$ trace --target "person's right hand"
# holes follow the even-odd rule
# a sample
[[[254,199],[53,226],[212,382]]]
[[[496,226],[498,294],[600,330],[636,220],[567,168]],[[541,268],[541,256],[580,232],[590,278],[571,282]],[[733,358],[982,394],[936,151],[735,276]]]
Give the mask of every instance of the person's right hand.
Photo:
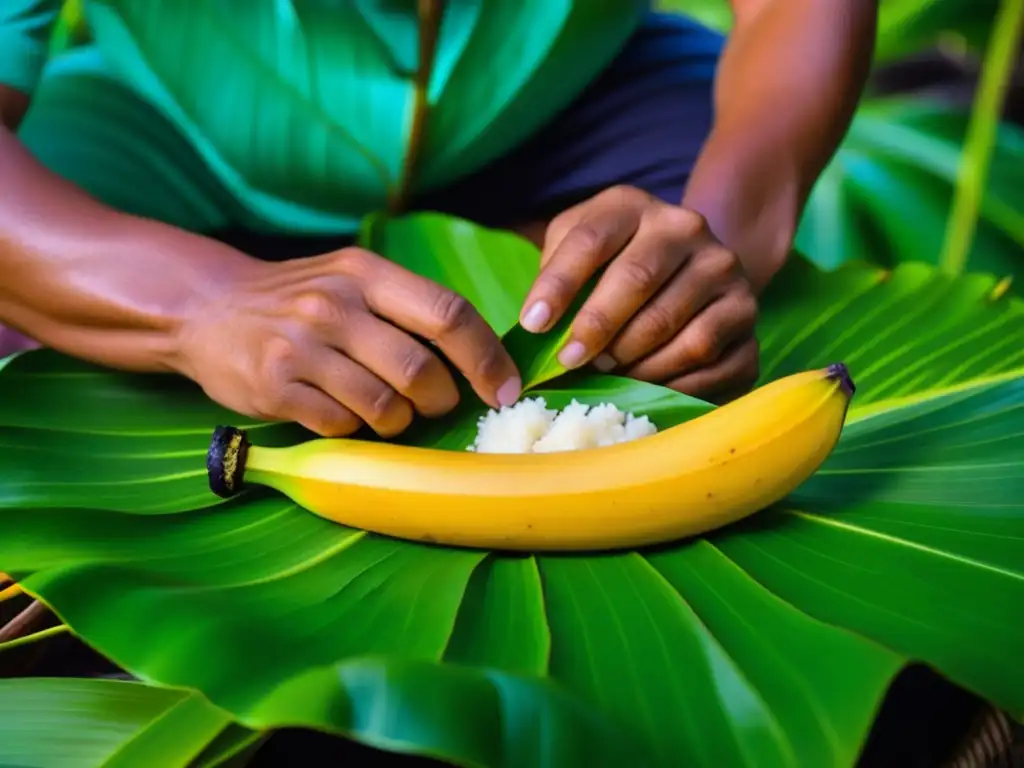
[[[521,382],[515,366],[495,333],[466,299],[375,254],[359,248],[347,248],[324,255],[285,262],[261,264],[245,277],[234,281],[220,300],[200,308],[181,330],[182,371],[201,385],[210,397],[236,412],[261,419],[294,421],[323,436],[344,436],[367,424],[380,436],[394,436],[407,428],[416,412],[430,418],[445,414],[458,403],[459,394],[451,372],[427,343],[433,344],[463,374],[479,396],[492,407],[514,403],[520,394]]]

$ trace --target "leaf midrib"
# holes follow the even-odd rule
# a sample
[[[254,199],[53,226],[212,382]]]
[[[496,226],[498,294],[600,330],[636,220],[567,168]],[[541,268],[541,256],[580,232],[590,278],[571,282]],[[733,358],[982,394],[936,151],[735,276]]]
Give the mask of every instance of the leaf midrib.
[[[964,566],[975,568],[1024,583],[1024,573],[1009,571],[985,562],[914,542],[874,530],[859,527],[832,517],[811,514],[800,510],[792,509],[786,509],[782,512],[812,523],[829,526],[918,551],[945,560],[952,561]]]
[[[864,422],[871,418],[916,405],[926,401],[936,399],[976,388],[980,389],[1024,377],[1024,367],[978,379],[974,379],[939,389],[927,390],[911,395],[875,401],[862,406],[851,406],[846,422],[847,425]]]

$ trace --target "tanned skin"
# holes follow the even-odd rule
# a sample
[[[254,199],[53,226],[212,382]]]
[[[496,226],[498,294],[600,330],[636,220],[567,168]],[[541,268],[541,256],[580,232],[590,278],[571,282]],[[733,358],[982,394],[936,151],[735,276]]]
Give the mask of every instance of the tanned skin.
[[[238,412],[259,418],[293,420],[329,437],[349,434],[365,424],[384,436],[399,434],[417,414],[439,417],[458,401],[455,381],[426,338],[465,375],[481,399],[493,406],[514,401],[520,393],[519,373],[492,330],[466,300],[357,247],[283,263],[263,263],[210,238],[115,211],[47,170],[22,146],[14,133],[29,104],[23,93],[0,86],[0,300],[0,320],[48,346],[80,358],[125,370],[180,373],[198,382],[213,399]],[[548,329],[565,311],[573,297],[601,266],[608,269],[573,325],[574,338],[562,356],[571,367],[589,363],[710,399],[725,400],[747,389],[757,376],[756,296],[784,262],[810,189],[845,133],[869,69],[877,15],[877,0],[734,0],[735,23],[715,82],[715,124],[679,206],[668,205],[632,188],[610,189],[532,230],[543,249],[543,268],[524,305],[522,323],[535,330]]]
[[[554,218],[541,239],[544,266],[524,304],[521,320],[530,330],[545,331],[560,318],[582,287],[604,266],[608,268],[573,323],[573,338],[562,351],[562,362],[573,367],[586,364],[717,401],[729,400],[750,388],[758,377],[757,296],[786,260],[809,192],[846,132],[870,69],[877,22],[878,0],[732,0],[735,22],[716,76],[714,124],[679,205],[669,205],[629,186],[608,190]]]
[[[368,251],[352,247],[314,257],[276,263],[261,262],[209,238],[112,210],[39,165],[12,132],[27,107],[25,97],[8,89],[0,92],[5,128],[0,128],[0,251],[0,319],[44,344],[77,357],[128,371],[177,372],[196,380],[212,398],[235,411],[260,418],[296,421],[324,436],[346,435],[366,424],[385,437],[402,432],[416,413],[434,417],[450,411],[460,398],[454,379],[436,352],[412,334],[428,340],[465,375],[481,399],[493,406],[514,402],[520,391],[519,373],[494,332],[467,300]]]

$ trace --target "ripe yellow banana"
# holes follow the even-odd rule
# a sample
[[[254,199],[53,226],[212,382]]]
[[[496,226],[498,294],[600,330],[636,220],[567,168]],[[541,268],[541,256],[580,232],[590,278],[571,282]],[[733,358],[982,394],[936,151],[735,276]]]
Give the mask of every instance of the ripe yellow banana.
[[[459,546],[511,550],[606,550],[655,544],[705,532],[743,518],[783,498],[816,471],[837,443],[854,386],[844,365],[840,364],[779,379],[696,419],[639,440],[594,449],[544,454],[486,454],[410,447],[348,439],[317,439],[285,448],[250,446],[244,432],[228,426],[216,428],[207,461],[211,488],[224,498],[235,494],[245,481],[275,488],[317,515],[353,527],[399,538]]]

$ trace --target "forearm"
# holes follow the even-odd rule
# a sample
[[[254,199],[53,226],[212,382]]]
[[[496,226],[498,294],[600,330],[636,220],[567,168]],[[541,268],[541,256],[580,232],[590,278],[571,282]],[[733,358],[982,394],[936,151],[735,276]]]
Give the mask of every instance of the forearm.
[[[733,0],[736,20],[716,75],[714,126],[689,181],[682,205],[704,214],[717,236],[740,256],[756,287],[761,290],[785,261],[804,205],[814,183],[845,135],[870,68],[877,18],[877,0]]]
[[[223,282],[256,264],[249,257],[213,241],[159,223],[121,214],[95,201],[73,185],[44,169],[27,151],[9,128],[0,125],[0,274],[0,322],[11,325],[48,346],[82,358],[123,369],[146,371],[179,371],[178,342],[185,319],[207,301],[215,301]],[[4,114],[9,120],[14,109],[8,108]]]

